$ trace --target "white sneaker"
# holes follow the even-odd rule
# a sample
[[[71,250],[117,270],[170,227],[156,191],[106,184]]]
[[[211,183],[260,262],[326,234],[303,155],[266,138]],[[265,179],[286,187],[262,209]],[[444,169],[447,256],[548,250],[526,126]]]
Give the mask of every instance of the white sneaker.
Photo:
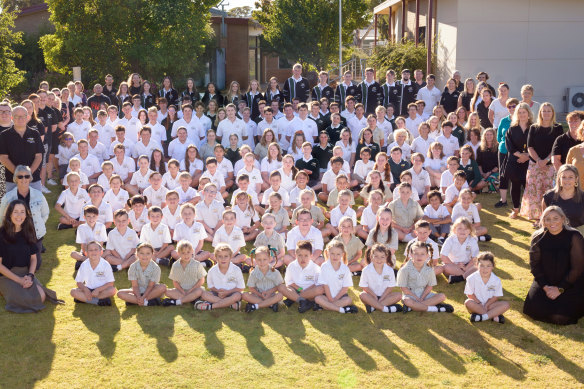
[[[43,186],[41,188],[41,192],[45,194],[48,194],[52,192],[47,188],[48,187]]]
[[[57,182],[51,178],[51,180],[50,178],[47,182],[48,185],[55,186],[57,185]]]

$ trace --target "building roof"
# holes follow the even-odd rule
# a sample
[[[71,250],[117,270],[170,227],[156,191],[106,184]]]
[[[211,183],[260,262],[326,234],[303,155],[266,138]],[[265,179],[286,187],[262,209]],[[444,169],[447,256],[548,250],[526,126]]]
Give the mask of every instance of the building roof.
[[[41,3],[37,4],[27,7],[23,8],[18,14],[18,16],[24,16],[40,12],[48,11],[48,6],[45,1]]]
[[[396,4],[401,3],[401,0],[387,0],[375,7],[374,8],[374,14],[377,15],[385,15],[389,14],[389,8]]]

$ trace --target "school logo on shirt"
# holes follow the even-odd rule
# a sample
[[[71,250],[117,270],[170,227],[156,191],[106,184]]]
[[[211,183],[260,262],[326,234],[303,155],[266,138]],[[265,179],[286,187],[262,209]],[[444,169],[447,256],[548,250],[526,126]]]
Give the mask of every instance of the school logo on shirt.
[[[95,273],[96,277],[104,277],[105,275],[106,274],[102,271],[99,271]]]
[[[242,236],[238,234],[237,234],[232,238],[237,239],[243,239],[243,236]]]
[[[487,288],[488,291],[490,292],[494,292],[496,289],[494,285],[489,285]]]
[[[344,279],[344,274],[339,274],[338,276],[338,280],[340,280]]]
[[[163,230],[159,230],[158,233],[158,235],[163,235]]]
[[[376,92],[377,89],[374,85],[371,90],[372,92]]]
[[[384,275],[383,278],[384,281],[390,281],[390,279],[389,275]]]
[[[397,91],[398,93],[397,89],[393,89],[392,91],[394,95],[397,95]]]
[[[304,88],[305,86],[303,82],[302,81],[299,85],[300,88]]]
[[[467,245],[466,247],[466,251],[469,252],[471,251],[471,249],[470,245]]]
[[[236,277],[232,276],[228,278],[227,281],[227,282],[231,283],[235,283],[237,282]]]
[[[75,197],[80,200],[83,199],[83,196],[80,194]]]
[[[304,279],[306,280],[304,281],[314,281],[314,276],[310,275],[306,275]]]
[[[407,88],[408,92],[412,93],[413,91],[413,87],[410,86]]]
[[[31,144],[34,144],[35,142],[34,138],[30,137],[32,138],[27,138],[27,142]]]

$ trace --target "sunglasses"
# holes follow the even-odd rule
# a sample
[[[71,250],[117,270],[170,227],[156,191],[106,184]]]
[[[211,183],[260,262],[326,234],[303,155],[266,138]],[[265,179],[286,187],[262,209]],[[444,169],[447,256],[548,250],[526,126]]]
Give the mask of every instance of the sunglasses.
[[[516,108],[517,105],[509,105],[507,108],[509,109]]]
[[[69,138],[64,138],[64,140],[73,140],[73,138],[67,137]]]
[[[29,175],[17,175],[16,177],[19,179],[29,179],[32,177]]]

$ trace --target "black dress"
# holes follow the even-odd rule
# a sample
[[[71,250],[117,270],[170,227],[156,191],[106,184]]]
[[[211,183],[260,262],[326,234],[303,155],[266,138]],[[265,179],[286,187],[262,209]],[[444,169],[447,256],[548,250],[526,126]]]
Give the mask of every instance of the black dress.
[[[527,161],[523,163],[518,163],[518,158],[513,154],[516,152],[523,153],[527,153],[527,138],[529,131],[529,129],[524,130],[518,125],[510,127],[506,134],[505,144],[508,151],[508,156],[507,163],[505,167],[505,175],[509,180],[516,181],[521,181],[525,180],[529,163]]]
[[[557,324],[576,324],[579,318],[584,317],[584,238],[578,231],[571,229],[563,229],[559,234],[553,235],[547,231],[536,233],[532,239],[530,251],[530,265],[534,280],[528,293],[524,305],[523,312],[527,315],[536,320]],[[543,288],[547,285],[565,289],[558,297],[553,301],[547,297]]]
[[[580,192],[576,192],[576,196],[580,196],[580,201],[576,202],[574,198],[564,199],[559,195],[555,196],[555,191],[552,189],[544,194],[543,199],[546,206],[556,205],[562,209],[569,221],[571,227],[576,228],[584,225],[584,193]]]
[[[463,107],[469,112],[471,111],[470,109],[470,105],[472,98],[474,94],[472,93],[467,93],[466,91],[462,91],[460,95],[461,97],[461,102]]]
[[[485,106],[484,101],[481,101],[477,106],[477,110],[476,110],[479,117],[480,123],[481,126],[486,129],[487,128],[491,128],[493,127],[491,121],[490,121],[488,116],[489,112],[489,107]]]

